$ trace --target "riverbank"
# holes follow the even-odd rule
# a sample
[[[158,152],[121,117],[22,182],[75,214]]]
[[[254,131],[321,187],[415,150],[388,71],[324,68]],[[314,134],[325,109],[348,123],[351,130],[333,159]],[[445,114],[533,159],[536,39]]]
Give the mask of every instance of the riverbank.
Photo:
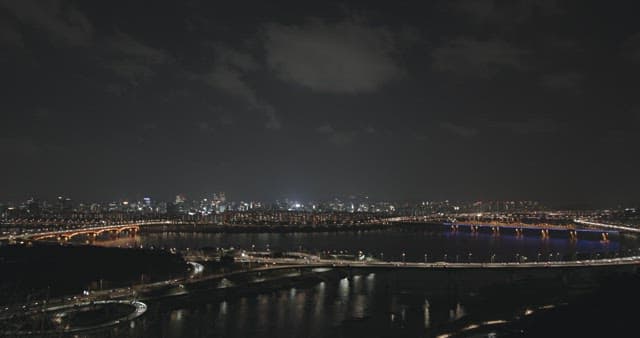
[[[11,245],[0,247],[0,270],[2,274],[0,281],[0,303],[6,305],[27,302],[36,299],[43,300],[68,295],[79,295],[85,290],[107,289],[122,286],[128,286],[137,283],[168,279],[175,276],[183,276],[188,273],[189,268],[180,255],[160,250],[114,248],[80,245],[60,245],[56,243],[40,243],[29,246],[25,245]]]
[[[394,224],[386,223],[354,224],[255,224],[220,224],[198,223],[184,223],[180,224],[165,224],[153,226],[145,226],[140,230],[147,233],[160,232],[178,233],[183,232],[218,233],[280,233],[313,232],[332,232],[355,231],[378,230],[382,229],[393,228]]]

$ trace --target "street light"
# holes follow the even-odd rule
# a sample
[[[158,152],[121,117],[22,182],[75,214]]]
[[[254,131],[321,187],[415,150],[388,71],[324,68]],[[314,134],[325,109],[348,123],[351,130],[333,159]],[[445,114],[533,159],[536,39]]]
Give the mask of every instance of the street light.
[[[424,257],[424,262],[427,263],[427,255],[425,252]]]
[[[404,251],[402,254],[402,262],[405,263],[405,257],[406,255]]]

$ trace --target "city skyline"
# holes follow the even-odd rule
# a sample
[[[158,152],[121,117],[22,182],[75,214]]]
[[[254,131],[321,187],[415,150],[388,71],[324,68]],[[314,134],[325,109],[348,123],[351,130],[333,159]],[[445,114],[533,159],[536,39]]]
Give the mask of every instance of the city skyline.
[[[174,195],[160,196],[148,194],[122,195],[115,198],[104,197],[93,199],[84,199],[69,195],[45,196],[35,194],[13,199],[0,199],[0,207],[17,206],[23,206],[33,202],[53,205],[65,199],[76,205],[94,205],[124,204],[124,205],[145,203],[186,204],[207,202],[224,202],[233,204],[252,203],[258,203],[265,206],[300,203],[307,206],[317,204],[323,204],[335,202],[350,203],[390,203],[411,205],[416,204],[446,203],[453,205],[465,205],[478,204],[482,205],[499,204],[535,203],[536,206],[552,209],[563,209],[572,210],[638,208],[640,203],[636,202],[596,203],[575,201],[571,202],[558,202],[530,199],[494,199],[444,198],[440,199],[423,197],[405,198],[394,198],[371,196],[367,194],[353,194],[337,195],[321,198],[305,198],[298,195],[284,195],[271,198],[257,198],[237,196],[236,194],[220,191],[201,194],[196,194],[181,192]]]

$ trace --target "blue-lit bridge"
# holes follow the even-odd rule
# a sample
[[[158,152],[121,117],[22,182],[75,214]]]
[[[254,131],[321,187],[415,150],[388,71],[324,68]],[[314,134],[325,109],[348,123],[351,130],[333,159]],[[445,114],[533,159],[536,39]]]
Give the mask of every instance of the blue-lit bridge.
[[[538,236],[542,238],[568,238],[572,240],[576,240],[580,238],[589,239],[597,239],[606,241],[610,239],[619,236],[620,231],[640,232],[640,229],[621,226],[590,222],[577,219],[573,223],[590,227],[592,228],[579,228],[574,225],[567,225],[563,226],[547,224],[517,224],[489,223],[466,221],[453,221],[440,223],[442,226],[448,228],[454,232],[461,231],[473,233],[490,233],[496,235],[504,234],[518,236]],[[387,219],[387,221],[397,224],[406,223],[413,223],[420,224],[425,222],[426,217],[414,216],[407,216],[405,217],[396,217]]]

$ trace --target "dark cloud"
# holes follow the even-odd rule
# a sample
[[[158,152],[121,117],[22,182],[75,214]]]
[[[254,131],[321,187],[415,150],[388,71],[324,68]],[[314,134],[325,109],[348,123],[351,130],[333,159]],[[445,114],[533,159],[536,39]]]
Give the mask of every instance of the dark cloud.
[[[265,124],[265,128],[271,130],[279,130],[282,128],[282,124],[279,118],[275,112],[271,111],[266,111],[267,120]]]
[[[556,0],[512,0],[508,1],[496,0],[462,0],[460,1],[446,1],[445,5],[454,10],[468,15],[471,19],[479,23],[495,22],[500,23],[521,23],[531,19],[537,16],[546,16],[558,14],[563,12]]]
[[[632,120],[636,120],[634,121],[638,124],[640,124],[640,104],[635,104],[637,105],[632,105],[629,110],[631,117]]]
[[[225,45],[209,43],[213,45],[215,62],[218,64],[223,64],[244,72],[257,71],[260,67],[258,61],[250,54],[246,52],[242,52]]]
[[[301,191],[310,198],[364,190],[383,198],[535,198],[559,200],[558,182],[570,186],[577,196],[592,189],[590,196],[620,196],[621,200],[638,200],[637,189],[616,190],[638,175],[630,169],[639,166],[628,145],[637,143],[639,116],[636,76],[640,59],[640,26],[635,15],[639,6],[626,1],[607,6],[592,0],[575,2],[512,0],[481,1],[365,2],[349,4],[332,0],[311,3],[215,2],[157,2],[152,6],[138,2],[22,0],[0,0],[0,83],[2,87],[0,139],[0,174],[10,180],[2,193],[20,197],[26,184],[45,195],[63,193],[78,199],[106,199],[140,192],[161,199],[183,190],[194,196],[224,189],[234,198],[277,198],[288,191]],[[548,161],[534,161],[532,153],[546,154]],[[306,189],[307,176],[322,184]],[[497,153],[487,160],[486,149]],[[448,165],[434,165],[434,157]],[[586,177],[595,184],[585,186]]]
[[[342,146],[350,144],[355,140],[358,135],[358,131],[337,131],[335,132],[330,134],[328,139],[332,143],[337,146]]]
[[[327,140],[331,143],[336,146],[342,146],[350,144],[357,138],[361,131],[355,130],[336,130],[334,127],[327,123],[320,126],[316,128],[316,132],[326,136]]]
[[[206,83],[215,88],[226,92],[244,100],[247,104],[253,108],[272,110],[272,108],[264,105],[257,97],[254,89],[249,85],[245,79],[245,75],[242,71],[224,63],[216,63],[213,69],[205,78]]]
[[[56,44],[75,45],[86,45],[91,42],[93,35],[93,25],[85,15],[72,5],[70,1],[54,0],[22,0],[18,1],[8,0],[0,0],[0,6],[5,8],[13,14],[17,20],[26,25],[31,26],[40,31],[48,35],[52,43]]]
[[[543,118],[532,118],[525,120],[521,121],[517,121],[499,122],[494,125],[497,127],[509,131],[512,133],[520,135],[539,134],[555,133],[560,129],[559,125],[554,121],[549,119]]]
[[[573,72],[566,72],[568,73],[548,74],[543,76],[541,80],[541,84],[546,87],[556,91],[577,93],[581,92],[581,86],[584,77],[581,74]]]
[[[373,126],[369,125],[365,127],[364,130],[365,133],[372,134],[376,133],[377,131]]]
[[[149,64],[159,64],[171,62],[173,59],[169,53],[159,48],[155,48],[145,44],[137,40],[130,35],[122,32],[117,32],[115,36],[109,40],[107,44],[111,51],[112,51],[119,55],[129,57],[143,61]]]
[[[26,157],[35,156],[41,149],[31,138],[23,137],[4,137],[0,139],[0,154],[3,154],[14,157]]]
[[[154,122],[147,122],[142,125],[142,129],[145,131],[154,131],[158,129],[158,124]]]
[[[457,136],[465,137],[467,138],[476,136],[480,132],[476,128],[455,124],[448,122],[440,122],[439,127]]]
[[[234,124],[234,120],[229,112],[219,107],[210,107],[206,109],[207,113],[207,120],[199,121],[195,124],[198,130],[203,133],[208,134],[216,132],[220,132]],[[216,115],[212,117],[208,116],[209,114]]]
[[[203,79],[207,84],[216,89],[223,91],[236,97],[243,101],[247,104],[249,109],[258,111],[264,113],[266,121],[264,125],[266,129],[273,130],[277,130],[281,129],[282,125],[273,106],[267,102],[259,98],[253,86],[249,84],[248,77],[251,73],[260,69],[260,65],[251,54],[234,49],[227,46],[214,46],[214,61],[213,70],[206,75]]]
[[[274,23],[267,25],[264,34],[264,44],[268,65],[279,78],[285,81],[305,87],[317,92],[340,93],[356,93],[376,91],[389,82],[402,76],[403,71],[394,58],[397,49],[393,35],[388,29],[371,27],[362,22],[348,19],[340,22],[328,22],[320,20],[312,20],[302,25],[285,25]]]
[[[155,67],[173,62],[174,58],[169,53],[162,49],[153,47],[139,41],[130,35],[122,32],[117,32],[116,35],[108,39],[105,44],[105,49],[106,56],[105,66],[113,71],[118,76],[128,81],[131,85],[136,86],[149,79],[155,75]],[[122,94],[120,89],[111,86],[108,90],[114,93]]]
[[[197,124],[197,128],[200,132],[205,133],[210,133],[214,132],[215,129],[207,122],[198,122]]]
[[[34,116],[37,120],[44,121],[45,121],[51,118],[53,114],[52,113],[49,109],[42,107],[37,107],[34,112]]]
[[[110,83],[105,85],[104,91],[115,96],[121,97],[125,95],[126,94],[128,90],[128,86],[116,83]]]
[[[634,62],[640,64],[640,31],[627,38],[623,44],[623,51],[627,57],[631,59]]]
[[[433,60],[433,69],[440,72],[449,73],[461,77],[472,76],[488,78],[503,69],[524,69],[523,57],[527,52],[508,43],[502,40],[497,39],[487,40],[482,40],[467,38],[457,38],[434,50],[432,54]]]
[[[0,18],[0,45],[10,46],[17,47],[23,47],[24,43],[22,34],[17,30],[17,28],[12,25],[8,22],[4,21]]]
[[[329,124],[326,124],[322,125],[317,128],[316,127],[316,132],[323,134],[330,134],[335,132],[334,128]]]

